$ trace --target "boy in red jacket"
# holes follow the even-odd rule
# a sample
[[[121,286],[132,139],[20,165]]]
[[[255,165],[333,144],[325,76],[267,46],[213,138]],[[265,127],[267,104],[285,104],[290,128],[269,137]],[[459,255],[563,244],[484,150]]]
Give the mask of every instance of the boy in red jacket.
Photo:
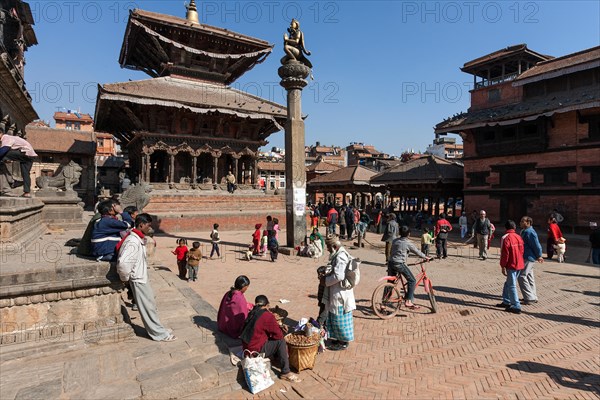
[[[524,243],[521,237],[516,232],[516,223],[509,219],[504,226],[507,230],[501,241],[501,254],[500,265],[503,273],[506,277],[502,295],[503,301],[495,306],[500,307],[504,307],[505,311],[517,314],[521,314],[521,305],[519,301],[517,290],[517,280],[521,272],[524,268]]]

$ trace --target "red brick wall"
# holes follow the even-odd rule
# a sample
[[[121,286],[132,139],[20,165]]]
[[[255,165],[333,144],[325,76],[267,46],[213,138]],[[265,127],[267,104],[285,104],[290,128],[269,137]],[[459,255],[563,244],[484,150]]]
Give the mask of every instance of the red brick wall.
[[[471,104],[470,111],[501,106],[521,101],[523,94],[522,86],[514,87],[512,86],[512,82],[507,82],[495,85],[488,87],[477,89],[471,91]],[[488,91],[498,89],[500,90],[500,101],[489,102],[488,97]]]
[[[180,232],[210,231],[214,223],[219,223],[220,229],[229,230],[253,230],[256,223],[266,224],[266,216],[270,215],[279,219],[280,228],[285,229],[285,196],[280,196],[259,194],[255,195],[234,194],[206,195],[166,194],[151,193],[151,200],[144,210],[155,218],[154,228],[167,233]]]
[[[552,116],[552,126],[548,126],[549,150],[566,149],[562,151],[552,151],[521,155],[513,155],[464,160],[465,182],[465,189],[476,191],[479,193],[466,193],[465,198],[465,206],[468,211],[475,209],[486,209],[492,220],[496,220],[500,214],[500,201],[488,198],[491,185],[499,184],[499,173],[491,171],[490,166],[507,164],[534,163],[537,168],[548,168],[575,167],[576,171],[568,173],[568,182],[574,186],[544,187],[544,177],[542,173],[526,171],[526,184],[534,185],[529,191],[540,195],[538,199],[530,200],[527,211],[537,224],[545,225],[545,218],[556,207],[565,217],[563,224],[568,232],[586,229],[590,220],[600,222],[600,196],[581,192],[577,189],[588,190],[585,185],[591,181],[590,173],[582,171],[583,167],[600,165],[600,150],[597,146],[593,148],[576,149],[572,146],[581,145],[580,140],[588,137],[588,124],[580,124],[575,111]],[[489,186],[480,188],[471,188],[466,174],[473,172],[486,172],[490,172],[487,182]],[[475,146],[469,135],[465,141],[465,153],[466,157],[475,155]],[[502,196],[502,191],[494,191],[495,196]]]

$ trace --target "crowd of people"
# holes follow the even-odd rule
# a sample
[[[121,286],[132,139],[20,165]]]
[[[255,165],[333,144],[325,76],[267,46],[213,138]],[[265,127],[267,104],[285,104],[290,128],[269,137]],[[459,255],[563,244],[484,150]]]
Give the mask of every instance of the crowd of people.
[[[133,305],[139,310],[148,335],[157,341],[172,341],[177,338],[161,324],[148,275],[146,247],[148,243],[152,218],[147,214],[140,214],[134,206],[122,209],[118,201],[111,199],[97,205],[97,213],[92,219],[79,247],[84,247],[87,240],[89,254],[98,260],[116,261],[118,274],[127,285]],[[338,212],[334,206],[327,210],[327,235],[320,235],[318,219],[310,219],[315,224],[310,235],[298,250],[300,256],[319,257],[327,250],[329,254],[327,265],[317,269],[318,287],[317,295],[318,311],[316,325],[322,327],[328,336],[327,349],[335,351],[346,350],[354,339],[354,327],[353,312],[356,308],[353,286],[347,286],[347,269],[353,258],[342,244],[342,239],[365,233],[372,220],[362,219],[361,211],[349,206],[341,206]],[[277,322],[269,307],[269,300],[265,294],[256,295],[253,304],[247,301],[245,295],[250,286],[249,277],[240,274],[229,290],[224,294],[218,310],[217,323],[219,331],[232,338],[240,340],[243,348],[278,360],[281,368],[281,378],[298,383],[299,377],[290,371],[289,358],[284,338],[289,328]],[[500,267],[506,277],[502,292],[502,302],[496,305],[511,313],[520,314],[522,306],[538,303],[534,270],[535,264],[544,262],[542,247],[530,216],[523,216],[520,221],[520,234],[514,221],[507,220],[501,242]],[[388,275],[403,275],[407,283],[404,305],[409,309],[420,308],[414,302],[415,278],[407,262],[410,253],[426,261],[430,260],[430,246],[435,245],[435,256],[442,259],[448,257],[447,247],[448,237],[454,226],[442,212],[431,228],[425,225],[420,234],[420,250],[409,238],[411,230],[406,224],[399,224],[396,213],[387,213],[380,221]],[[489,240],[495,229],[484,210],[472,212],[469,222],[464,211],[458,221],[461,239],[475,238],[481,260],[488,258]],[[273,262],[277,261],[279,226],[278,219],[267,216],[264,230],[262,223],[256,223],[248,252],[254,256],[269,257]],[[199,264],[203,257],[199,241],[194,241],[190,250],[185,239],[181,238],[172,252],[175,256],[179,278],[197,281]],[[558,225],[559,217],[553,213],[548,217],[548,238],[545,255],[550,259],[557,254],[564,259],[566,241]],[[594,264],[600,264],[600,232],[595,224],[590,224],[591,259]],[[209,237],[211,245],[210,258],[221,256],[219,225],[215,223]],[[522,301],[518,293],[519,288],[522,293]],[[339,236],[335,229],[340,226]]]

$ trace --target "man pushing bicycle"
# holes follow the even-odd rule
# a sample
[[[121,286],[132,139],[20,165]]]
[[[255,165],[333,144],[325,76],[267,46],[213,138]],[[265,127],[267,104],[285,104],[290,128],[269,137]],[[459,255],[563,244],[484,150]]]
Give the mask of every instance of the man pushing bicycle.
[[[390,259],[388,263],[388,275],[394,275],[401,274],[406,279],[408,286],[405,297],[405,306],[410,309],[418,309],[419,307],[413,304],[416,280],[413,274],[407,265],[408,255],[409,251],[421,258],[429,262],[431,259],[421,252],[408,238],[410,231],[408,226],[402,225],[399,230],[400,232],[400,237],[393,240],[392,242]]]

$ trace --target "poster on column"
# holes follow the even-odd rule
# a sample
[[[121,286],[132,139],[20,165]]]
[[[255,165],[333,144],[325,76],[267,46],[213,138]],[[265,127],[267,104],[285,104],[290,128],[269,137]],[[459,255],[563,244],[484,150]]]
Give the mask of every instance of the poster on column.
[[[300,217],[304,214],[306,205],[306,193],[305,188],[293,188],[293,196],[294,212],[295,216]]]

